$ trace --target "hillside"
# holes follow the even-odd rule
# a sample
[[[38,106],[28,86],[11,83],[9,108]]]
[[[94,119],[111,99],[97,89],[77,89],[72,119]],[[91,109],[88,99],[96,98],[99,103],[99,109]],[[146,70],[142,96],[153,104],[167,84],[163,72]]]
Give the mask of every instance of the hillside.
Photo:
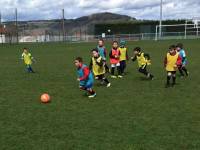
[[[107,23],[124,22],[133,20],[137,20],[136,19],[129,16],[124,15],[116,14],[105,12],[106,13],[101,13],[93,14],[88,16],[84,16],[76,19],[65,19],[65,28],[66,34],[71,35],[77,34],[81,32],[84,33],[89,34],[93,34],[94,32],[94,25],[97,24]],[[19,28],[18,27],[19,31],[20,32],[26,35],[31,34],[36,34],[34,35],[43,34],[47,32],[50,34],[62,34],[63,30],[62,29],[62,19],[57,19],[55,20],[48,20],[28,21],[24,21],[18,22]],[[9,25],[11,27],[14,23],[15,22],[7,22],[6,25],[9,29]]]

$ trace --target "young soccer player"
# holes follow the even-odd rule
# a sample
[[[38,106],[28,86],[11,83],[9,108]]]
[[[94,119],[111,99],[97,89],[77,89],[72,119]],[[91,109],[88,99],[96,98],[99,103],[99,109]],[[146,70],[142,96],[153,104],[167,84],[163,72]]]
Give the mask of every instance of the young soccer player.
[[[102,82],[100,83],[105,83],[108,88],[109,86],[110,88],[111,84],[105,76],[105,62],[103,58],[99,55],[98,49],[93,49],[92,52],[92,56],[93,56],[90,63],[90,67],[88,67],[92,70],[95,77],[95,79],[99,80]]]
[[[178,66],[178,69],[180,73],[181,77],[186,76],[184,75],[188,76],[189,74],[189,73],[186,68],[187,59],[186,56],[185,50],[183,48],[183,44],[182,43],[178,43],[176,47],[176,49],[180,56],[182,60],[182,65]],[[184,74],[185,71],[185,75]]]
[[[26,66],[27,72],[31,73],[35,73],[33,70],[31,64],[32,66],[32,61],[34,61],[34,59],[31,54],[26,47],[25,49],[24,47],[21,59],[25,61],[24,62]]]
[[[109,72],[109,68],[106,63],[106,49],[104,45],[104,40],[103,39],[99,39],[97,48],[98,50],[99,55],[101,56],[105,63],[104,68],[105,66],[106,72]]]
[[[83,61],[81,57],[77,57],[75,60],[75,62],[74,62],[76,67],[77,67],[78,78],[77,81],[79,81],[79,88],[82,90],[84,90],[88,92],[89,94],[88,98],[89,97],[90,98],[94,98],[96,95],[96,93],[92,88],[94,82],[92,73],[91,72],[88,67],[84,64],[83,65]]]
[[[111,72],[111,78],[115,78],[119,77],[117,78],[122,78],[121,74],[120,65],[120,58],[119,60],[120,56],[120,52],[118,48],[118,43],[117,41],[113,41],[112,47],[112,51],[111,49],[109,56],[110,56]],[[115,68],[117,68],[118,74],[118,76],[115,76]]]
[[[143,74],[148,78],[152,80],[153,80],[154,76],[150,73],[147,71],[147,66],[151,64],[150,62],[150,58],[149,54],[144,53],[142,52],[140,47],[136,47],[135,49],[134,47],[134,55],[136,56],[132,57],[131,56],[132,61],[138,60],[136,61],[138,61],[138,65],[139,67],[138,71]]]
[[[172,77],[172,85],[173,87],[176,83],[176,71],[178,67],[179,66],[180,66],[182,61],[180,56],[178,52],[176,51],[176,47],[175,45],[171,45],[169,48],[169,53],[168,51],[166,58],[165,56],[164,65],[167,72],[167,82],[165,87],[167,88],[170,87],[170,81]]]
[[[126,62],[128,59],[128,54],[126,46],[125,48],[125,43],[126,43],[123,39],[122,41],[121,39],[120,44],[119,50],[121,55],[120,56],[120,64],[121,74],[124,75],[124,73],[126,66]]]

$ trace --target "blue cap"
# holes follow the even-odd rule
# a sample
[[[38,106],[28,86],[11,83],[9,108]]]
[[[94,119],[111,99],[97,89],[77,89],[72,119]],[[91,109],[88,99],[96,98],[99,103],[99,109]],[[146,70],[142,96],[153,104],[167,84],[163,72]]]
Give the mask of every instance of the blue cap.
[[[126,42],[125,40],[121,40],[120,42],[120,46],[125,46]]]

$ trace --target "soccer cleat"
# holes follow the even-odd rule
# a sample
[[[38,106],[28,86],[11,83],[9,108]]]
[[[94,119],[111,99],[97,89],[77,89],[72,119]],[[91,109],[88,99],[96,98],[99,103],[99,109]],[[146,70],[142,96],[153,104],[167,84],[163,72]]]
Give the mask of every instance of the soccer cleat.
[[[150,75],[150,79],[153,80],[154,80],[154,76],[152,75]]]
[[[111,85],[111,83],[109,83],[108,82],[107,87],[110,87]]]
[[[97,95],[96,94],[95,92],[93,95],[88,96],[88,98],[93,98]]]
[[[115,78],[114,79],[118,77],[114,75],[111,75],[111,78]]]
[[[123,78],[123,76],[119,75],[118,74],[118,78]]]

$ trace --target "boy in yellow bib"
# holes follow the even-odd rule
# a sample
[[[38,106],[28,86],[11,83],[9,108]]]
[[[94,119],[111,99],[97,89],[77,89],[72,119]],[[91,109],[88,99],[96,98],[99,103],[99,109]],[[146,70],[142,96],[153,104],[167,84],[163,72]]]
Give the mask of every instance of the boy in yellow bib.
[[[124,73],[126,66],[126,62],[128,59],[128,55],[127,48],[125,46],[126,43],[125,40],[121,40],[120,43],[120,45],[119,50],[121,55],[120,56],[120,64],[121,74],[124,75]]]
[[[138,61],[138,65],[139,67],[138,71],[143,74],[148,78],[152,80],[153,80],[154,76],[150,73],[147,71],[147,66],[152,64],[150,62],[150,58],[149,54],[148,54],[141,52],[141,48],[140,47],[136,47],[134,50],[134,52],[135,56],[130,58],[132,59],[132,61],[138,60],[136,61]]]
[[[170,81],[172,77],[172,85],[173,87],[176,83],[176,72],[178,68],[179,65],[180,67],[182,60],[179,54],[176,50],[176,46],[174,45],[172,45],[169,47],[169,51],[166,56],[164,61],[164,65],[167,72],[167,82],[165,87],[168,88],[170,85]]]
[[[23,51],[21,60],[22,59],[23,59],[27,69],[27,72],[31,73],[35,73],[32,68],[32,66],[31,68],[32,62],[34,59],[31,54],[30,51],[29,53],[27,48],[24,48]]]
[[[93,49],[92,52],[92,56],[93,56],[90,63],[89,67],[92,71],[95,77],[95,79],[100,80],[102,84],[106,84],[107,87],[110,87],[111,85],[111,84],[105,76],[106,71],[105,67],[105,63],[104,59],[100,56],[98,49]]]

